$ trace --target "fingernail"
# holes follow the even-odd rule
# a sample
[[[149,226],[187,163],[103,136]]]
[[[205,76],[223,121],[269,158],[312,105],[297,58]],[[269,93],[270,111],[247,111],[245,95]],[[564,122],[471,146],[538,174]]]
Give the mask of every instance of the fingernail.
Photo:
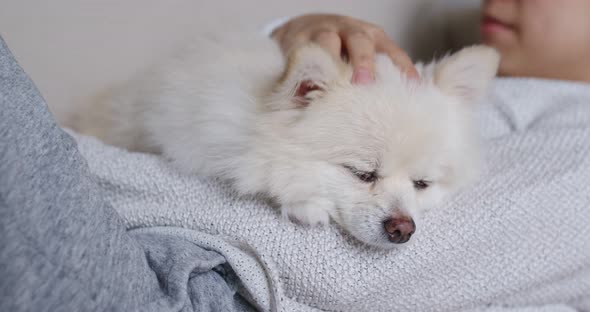
[[[355,70],[353,75],[352,82],[355,84],[367,84],[372,82],[373,80],[373,76],[369,70],[362,68],[360,68]]]

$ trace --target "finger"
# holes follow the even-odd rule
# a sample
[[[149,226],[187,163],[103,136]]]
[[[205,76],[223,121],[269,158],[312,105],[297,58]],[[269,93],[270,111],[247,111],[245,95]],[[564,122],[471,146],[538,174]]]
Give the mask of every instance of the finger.
[[[271,38],[278,40],[283,37],[286,30],[288,26],[289,22],[287,22],[282,25],[275,28],[271,33]]]
[[[407,53],[400,48],[387,38],[384,39],[379,41],[377,45],[378,51],[387,54],[395,65],[399,67],[402,72],[409,78],[419,80],[419,75],[411,59],[407,54]]]
[[[375,46],[374,42],[370,36],[363,32],[351,32],[343,36],[345,48],[354,70],[352,82],[356,84],[366,84],[372,82],[374,79],[374,66]]]
[[[341,55],[341,51],[342,43],[340,37],[337,32],[331,31],[326,30],[318,32],[312,37],[312,41],[316,42],[318,44],[323,48],[329,52],[335,59],[340,59]]]
[[[295,49],[309,42],[310,40],[307,34],[303,33],[301,33],[294,35],[290,35],[288,32],[282,39],[281,37],[280,44],[281,48],[286,55],[290,53]]]

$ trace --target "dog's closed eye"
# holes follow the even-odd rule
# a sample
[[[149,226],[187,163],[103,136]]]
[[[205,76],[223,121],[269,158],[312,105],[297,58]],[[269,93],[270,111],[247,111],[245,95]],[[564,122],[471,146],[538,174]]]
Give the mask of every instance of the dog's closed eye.
[[[429,187],[431,183],[430,181],[422,180],[414,180],[413,183],[415,189],[418,190],[423,190]]]
[[[357,178],[363,182],[369,183],[373,183],[374,182],[379,178],[376,170],[370,171],[365,171],[359,170],[351,166],[345,165],[344,164],[344,168],[348,169],[350,172],[354,174]]]

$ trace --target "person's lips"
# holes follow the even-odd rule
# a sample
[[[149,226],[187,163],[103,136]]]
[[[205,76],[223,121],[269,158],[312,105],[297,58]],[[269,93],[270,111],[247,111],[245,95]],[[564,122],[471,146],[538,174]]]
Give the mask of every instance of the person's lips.
[[[500,32],[513,31],[514,29],[513,25],[511,25],[496,18],[489,16],[483,16],[481,23],[481,33],[485,36],[493,35]]]

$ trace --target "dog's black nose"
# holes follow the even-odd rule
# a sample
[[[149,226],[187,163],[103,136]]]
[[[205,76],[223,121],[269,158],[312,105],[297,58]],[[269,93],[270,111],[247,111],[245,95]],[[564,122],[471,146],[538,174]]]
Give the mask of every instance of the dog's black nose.
[[[385,232],[388,236],[389,241],[393,243],[398,244],[406,243],[410,238],[415,231],[415,223],[411,218],[404,216],[405,217],[393,218],[385,220],[383,224]]]

